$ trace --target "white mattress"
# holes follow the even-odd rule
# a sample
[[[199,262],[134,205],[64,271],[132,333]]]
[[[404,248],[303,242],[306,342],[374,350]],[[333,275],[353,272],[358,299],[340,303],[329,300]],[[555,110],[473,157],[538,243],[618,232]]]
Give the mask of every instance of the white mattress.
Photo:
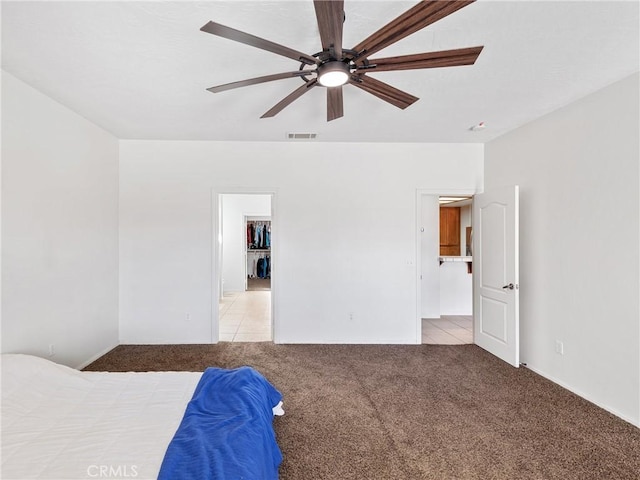
[[[2,444],[2,464],[0,477],[5,480],[23,479],[70,480],[74,479],[119,478],[153,479],[157,477],[165,451],[177,428],[200,377],[200,372],[101,373],[95,372],[82,372],[35,357],[24,355],[2,354],[2,404],[1,408]]]

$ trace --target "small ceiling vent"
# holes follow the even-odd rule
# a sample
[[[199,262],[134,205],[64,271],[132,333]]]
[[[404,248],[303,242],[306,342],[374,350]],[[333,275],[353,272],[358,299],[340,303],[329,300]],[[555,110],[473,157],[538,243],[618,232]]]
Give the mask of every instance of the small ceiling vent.
[[[288,139],[291,140],[312,140],[316,139],[317,135],[316,133],[288,133]]]

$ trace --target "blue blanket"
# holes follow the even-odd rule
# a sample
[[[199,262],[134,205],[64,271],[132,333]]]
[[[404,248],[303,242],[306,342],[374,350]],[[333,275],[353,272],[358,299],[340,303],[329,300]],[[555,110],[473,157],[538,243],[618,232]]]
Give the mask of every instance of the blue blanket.
[[[210,368],[206,369],[187,407],[180,425],[166,451],[159,475],[158,480],[203,480],[207,479],[250,480],[277,480],[278,468],[282,460],[282,455],[276,441],[273,426],[273,408],[281,401],[282,395],[259,373],[248,366],[232,370]]]

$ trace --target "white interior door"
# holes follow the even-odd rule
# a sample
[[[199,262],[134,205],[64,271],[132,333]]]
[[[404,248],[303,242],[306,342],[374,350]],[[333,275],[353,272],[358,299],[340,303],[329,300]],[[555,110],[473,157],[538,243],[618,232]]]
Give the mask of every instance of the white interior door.
[[[519,319],[518,216],[519,205],[518,186],[510,186],[475,195],[473,203],[473,252],[474,314],[474,340],[476,344],[515,367],[519,367]]]

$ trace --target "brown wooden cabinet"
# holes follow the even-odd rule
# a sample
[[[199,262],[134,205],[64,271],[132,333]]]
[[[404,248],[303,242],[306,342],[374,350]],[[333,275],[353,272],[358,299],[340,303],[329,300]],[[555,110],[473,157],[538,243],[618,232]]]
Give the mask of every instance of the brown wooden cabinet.
[[[440,256],[461,256],[460,233],[460,207],[440,207]]]

